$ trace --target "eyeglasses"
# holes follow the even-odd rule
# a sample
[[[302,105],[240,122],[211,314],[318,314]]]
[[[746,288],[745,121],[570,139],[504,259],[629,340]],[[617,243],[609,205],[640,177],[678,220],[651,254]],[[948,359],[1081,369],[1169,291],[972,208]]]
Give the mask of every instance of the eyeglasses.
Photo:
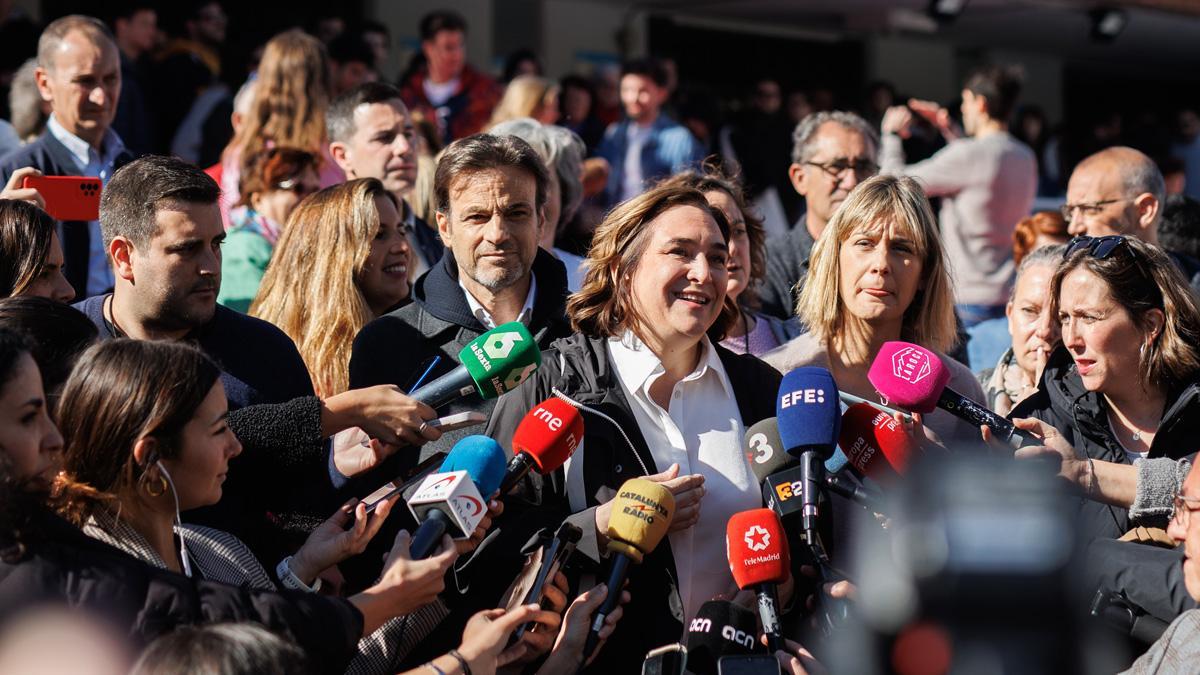
[[[1066,221],[1070,223],[1073,219],[1073,214],[1077,209],[1084,216],[1093,216],[1098,214],[1102,211],[1104,206],[1126,200],[1122,199],[1110,199],[1089,203],[1065,204],[1060,207],[1060,211]]]
[[[1174,498],[1172,522],[1182,528],[1186,529],[1189,525],[1191,512],[1200,509],[1200,506],[1193,507],[1191,504],[1200,504],[1200,498],[1192,497],[1188,497],[1178,493]]]
[[[274,187],[278,190],[289,191],[302,198],[317,191],[319,189],[296,178],[290,178],[278,182]]]
[[[853,171],[857,178],[862,178],[872,176],[878,171],[878,165],[868,160],[858,160],[852,162],[846,159],[839,159],[826,163],[807,161],[803,164],[818,167],[835,179],[843,178],[847,171]]]

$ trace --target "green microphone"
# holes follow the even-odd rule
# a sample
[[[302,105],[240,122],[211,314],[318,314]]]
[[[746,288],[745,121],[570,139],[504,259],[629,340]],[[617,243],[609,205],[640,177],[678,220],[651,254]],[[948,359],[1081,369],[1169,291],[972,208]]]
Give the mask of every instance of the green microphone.
[[[411,397],[435,408],[456,399],[476,394],[485,399],[495,398],[517,387],[539,367],[541,362],[541,351],[527,328],[521,322],[509,322],[496,327],[471,341],[459,353],[460,366],[411,393]]]

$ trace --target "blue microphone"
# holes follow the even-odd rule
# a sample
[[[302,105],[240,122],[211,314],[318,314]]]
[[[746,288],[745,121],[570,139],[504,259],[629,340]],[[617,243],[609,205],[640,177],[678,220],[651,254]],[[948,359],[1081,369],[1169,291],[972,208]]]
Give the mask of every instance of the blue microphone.
[[[786,374],[781,381],[776,408],[778,429],[782,446],[787,453],[800,460],[800,467],[802,528],[808,534],[815,534],[818,518],[818,494],[824,482],[825,461],[833,457],[840,431],[841,415],[837,385],[829,370],[816,367],[800,367]]]
[[[407,502],[415,518],[420,524],[414,533],[410,547],[410,556],[415,560],[427,558],[433,553],[447,532],[457,539],[469,538],[487,511],[487,499],[499,487],[506,469],[506,454],[496,440],[480,435],[472,435],[459,440],[453,447],[437,473],[429,475]],[[457,471],[466,471],[466,478],[462,474]]]

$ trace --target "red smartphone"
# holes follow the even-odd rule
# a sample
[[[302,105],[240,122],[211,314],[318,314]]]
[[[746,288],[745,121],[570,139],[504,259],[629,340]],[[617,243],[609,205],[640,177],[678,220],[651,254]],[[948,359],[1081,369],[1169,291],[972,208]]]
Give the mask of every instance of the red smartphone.
[[[67,176],[31,176],[24,179],[23,188],[36,188],[45,200],[47,214],[60,221],[89,221],[98,220],[100,198],[102,186],[101,179],[97,177]]]

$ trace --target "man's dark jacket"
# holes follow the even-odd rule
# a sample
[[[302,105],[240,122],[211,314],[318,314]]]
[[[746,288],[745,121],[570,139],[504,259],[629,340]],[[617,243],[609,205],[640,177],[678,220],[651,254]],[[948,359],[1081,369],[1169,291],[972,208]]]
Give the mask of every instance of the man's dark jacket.
[[[0,185],[6,184],[14,171],[27,166],[37,169],[47,176],[75,176],[80,174],[77,162],[68,149],[47,130],[40,137],[28,144],[9,153],[0,159]],[[64,221],[62,225],[62,244],[65,265],[64,274],[74,289],[76,298],[87,298],[87,284],[89,268],[90,238],[89,227],[87,221]],[[114,170],[133,160],[133,155],[124,151],[114,160]]]
[[[806,214],[802,214],[798,222],[786,233],[771,237],[766,244],[766,272],[759,293],[762,313],[785,320],[793,316],[797,297],[796,287],[804,278],[815,241],[807,229]]]

